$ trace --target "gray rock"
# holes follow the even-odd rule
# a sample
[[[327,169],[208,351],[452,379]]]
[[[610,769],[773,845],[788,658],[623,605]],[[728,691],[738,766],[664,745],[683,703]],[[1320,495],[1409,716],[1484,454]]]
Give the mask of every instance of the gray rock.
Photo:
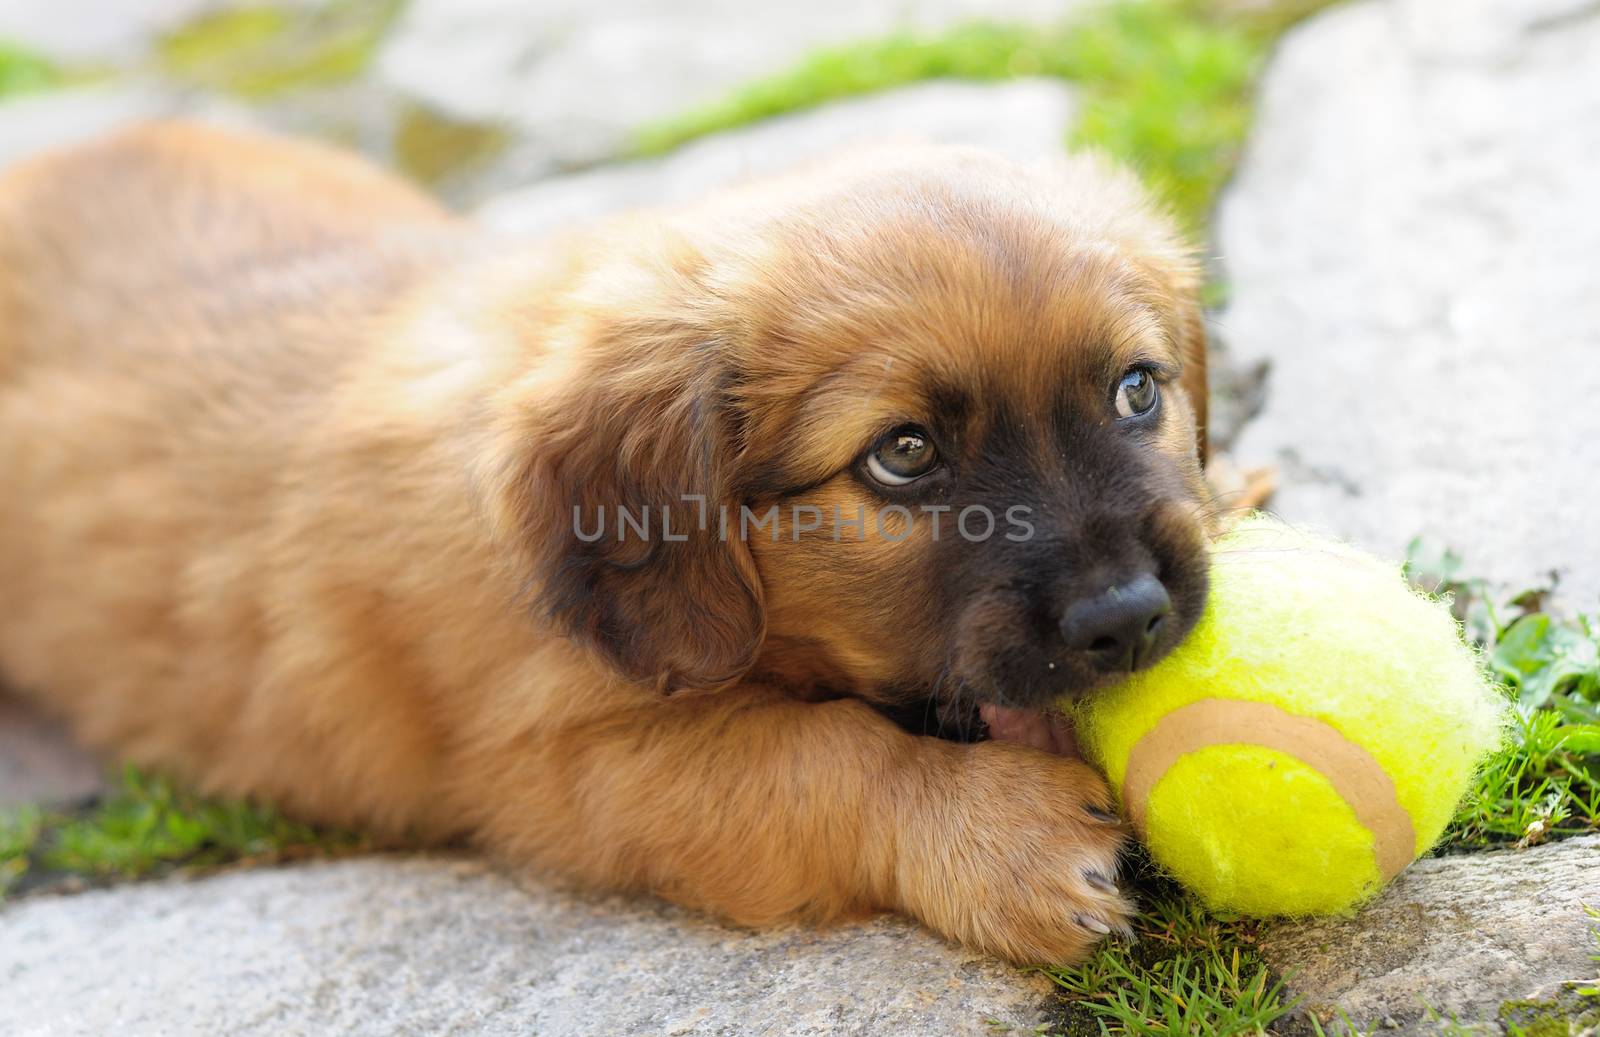
[[[1566,992],[1566,981],[1595,980],[1600,974],[1593,933],[1598,924],[1585,913],[1584,905],[1600,907],[1600,836],[1588,836],[1534,849],[1421,860],[1406,871],[1381,896],[1350,919],[1305,921],[1268,930],[1262,941],[1267,958],[1282,972],[1292,972],[1289,985],[1324,1022],[1337,1022],[1335,1011],[1342,1009],[1359,1028],[1393,1020],[1397,1034],[1437,1032],[1437,1022],[1428,1018],[1430,1008],[1441,1018],[1455,1017],[1464,1025],[1493,1022],[1503,1001],[1554,1000]]]
[[[207,10],[222,6],[217,0],[19,0],[0,1],[0,38],[19,42],[56,60],[74,64],[118,64],[145,58],[157,38]]]
[[[146,82],[118,81],[36,94],[0,103],[0,167],[45,151],[67,146],[144,121],[183,115],[232,126],[246,126],[256,122],[243,109],[220,99],[176,90]]]
[[[809,0],[805,3],[751,4],[738,0],[629,0],[599,5],[585,0],[414,0],[381,53],[378,73],[383,83],[456,119],[517,126],[551,167],[589,162],[615,155],[638,126],[717,100],[748,81],[783,69],[819,47],[881,36],[899,30],[935,32],[972,19],[1054,22],[1072,10],[1072,0],[904,0],[894,3],[862,3],[857,0]]]
[[[154,77],[135,75],[126,78],[23,96],[0,104],[0,167],[39,153],[75,144],[149,120],[180,117],[236,128],[257,129],[334,141],[360,150],[379,164],[393,165],[395,113],[390,99],[360,83],[301,91],[278,102],[250,106],[214,93],[181,87]]]
[[[1508,3],[1497,0],[1369,0],[1327,12],[1293,33],[1269,67],[1247,157],[1220,210],[1219,239],[1234,297],[1221,322],[1241,363],[1267,358],[1272,365],[1265,408],[1236,444],[1241,463],[1276,462],[1283,470],[1275,507],[1289,519],[1324,526],[1387,553],[1398,553],[1413,534],[1428,533],[1464,553],[1471,571],[1523,586],[1559,569],[1564,591],[1587,609],[1600,591],[1600,296],[1594,258],[1600,251],[1600,61],[1600,8],[1573,0]]]
[[[125,887],[61,898],[31,897],[0,908],[0,1032],[17,1036],[132,1033],[323,1034],[533,1034],[618,1037],[628,1034],[993,1034],[990,1019],[1024,1029],[1039,1024],[1048,981],[947,945],[905,921],[885,918],[826,932],[796,929],[752,933],[725,928],[657,902],[586,898],[545,888],[522,889],[473,860],[427,857],[359,859]]]
[[[878,143],[897,137],[978,146],[1023,162],[1060,155],[1073,117],[1073,93],[1057,79],[1024,79],[993,85],[938,81],[831,105],[697,141],[660,160],[607,167],[590,172],[549,179],[498,197],[479,209],[478,218],[497,228],[520,234],[537,234],[626,208],[682,201],[752,176],[776,172],[853,144]]]
[[[0,104],[0,167],[43,151],[76,143],[130,123],[172,114],[178,108],[170,94],[149,88],[101,84],[93,86],[26,96]]]

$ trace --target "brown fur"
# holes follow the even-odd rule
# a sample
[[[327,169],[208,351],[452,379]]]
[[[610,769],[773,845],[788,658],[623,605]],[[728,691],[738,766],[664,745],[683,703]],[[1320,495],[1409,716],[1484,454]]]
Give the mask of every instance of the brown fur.
[[[85,740],[223,793],[261,796],[306,819],[429,839],[472,838],[496,853],[605,887],[650,890],[748,924],[902,909],[949,936],[1018,960],[1073,960],[1129,908],[1093,878],[1112,875],[1122,831],[1093,815],[1111,806],[1105,784],[1080,762],[996,741],[967,744],[910,734],[873,707],[922,702],[953,671],[969,686],[1007,661],[1054,650],[1020,642],[1013,580],[970,593],[947,574],[989,572],[1005,560],[917,530],[905,540],[720,539],[698,528],[688,492],[720,505],[882,506],[852,466],[883,426],[956,398],[951,463],[977,473],[1010,443],[1030,494],[1055,486],[1037,558],[1075,557],[1069,580],[1108,579],[1105,560],[1125,550],[1187,573],[1204,553],[1197,429],[1203,428],[1204,347],[1190,262],[1129,181],[1088,159],[1036,171],[951,149],[868,156],[554,243],[501,246],[359,161],[312,145],[163,124],[12,168],[0,180],[0,673],[69,716]],[[1176,369],[1157,430],[1125,445],[1101,414],[1105,379],[1146,354]],[[667,508],[684,543],[575,542],[573,507]],[[1086,443],[1077,474],[1050,431]],[[1196,613],[1203,575],[1180,604]],[[1073,688],[1039,685],[1030,701]]]

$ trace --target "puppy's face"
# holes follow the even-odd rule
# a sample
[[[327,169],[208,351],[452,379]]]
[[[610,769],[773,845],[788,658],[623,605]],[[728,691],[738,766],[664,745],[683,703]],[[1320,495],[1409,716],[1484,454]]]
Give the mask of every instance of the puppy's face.
[[[632,311],[614,274],[578,348],[588,356],[562,409],[581,434],[537,454],[521,485],[584,512],[589,535],[608,505],[665,509],[681,542],[612,521],[601,539],[552,550],[544,560],[546,602],[634,676],[666,675],[667,683],[717,683],[746,672],[814,694],[855,694],[931,724],[958,724],[981,703],[1028,710],[1154,662],[1185,636],[1205,603],[1205,492],[1199,464],[1205,365],[1193,272],[1164,225],[1146,214],[1138,188],[1091,161],[1036,172],[963,153],[930,151],[834,169],[685,216],[636,284]]]

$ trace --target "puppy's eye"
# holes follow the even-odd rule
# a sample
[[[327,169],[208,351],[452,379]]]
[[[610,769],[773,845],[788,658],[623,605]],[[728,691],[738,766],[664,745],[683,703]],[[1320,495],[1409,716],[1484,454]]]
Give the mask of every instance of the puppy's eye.
[[[938,466],[938,453],[932,441],[923,430],[914,426],[903,426],[882,437],[867,455],[866,468],[874,479],[887,486],[904,486],[928,474]]]
[[[1157,404],[1159,397],[1159,388],[1151,371],[1144,367],[1135,367],[1123,375],[1117,386],[1114,403],[1118,418],[1131,418],[1149,413]]]

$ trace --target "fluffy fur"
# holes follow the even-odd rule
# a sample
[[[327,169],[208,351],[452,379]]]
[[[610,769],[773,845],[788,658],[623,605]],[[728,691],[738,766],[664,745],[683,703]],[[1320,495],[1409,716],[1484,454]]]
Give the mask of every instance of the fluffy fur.
[[[1203,347],[1193,265],[1129,179],[1088,158],[1028,169],[962,150],[917,149],[860,156],[673,212],[628,217],[582,235],[525,246],[496,242],[384,173],[323,147],[181,125],[156,125],[15,167],[0,179],[0,668],[7,682],[67,715],[85,740],[221,793],[260,796],[303,818],[414,839],[470,839],[509,859],[606,887],[647,890],[751,924],[901,909],[951,937],[1024,962],[1073,960],[1129,910],[1111,882],[1121,837],[1105,784],[1079,761],[1002,741],[970,741],[981,704],[1029,709],[1106,679],[1060,642],[1059,609],[1137,570],[1157,573],[1174,599],[1161,650],[1182,637],[1204,604]],[[919,521],[904,536],[714,535],[719,508],[777,504],[871,512],[888,504],[1028,506],[1035,535],[973,543]],[[947,466],[906,493],[874,486],[861,464],[878,435],[909,419],[931,428]],[[666,515],[681,540],[575,536],[574,516],[621,505]],[[1139,363],[1160,371],[1161,411],[1129,430],[1110,411],[1118,377]]]

